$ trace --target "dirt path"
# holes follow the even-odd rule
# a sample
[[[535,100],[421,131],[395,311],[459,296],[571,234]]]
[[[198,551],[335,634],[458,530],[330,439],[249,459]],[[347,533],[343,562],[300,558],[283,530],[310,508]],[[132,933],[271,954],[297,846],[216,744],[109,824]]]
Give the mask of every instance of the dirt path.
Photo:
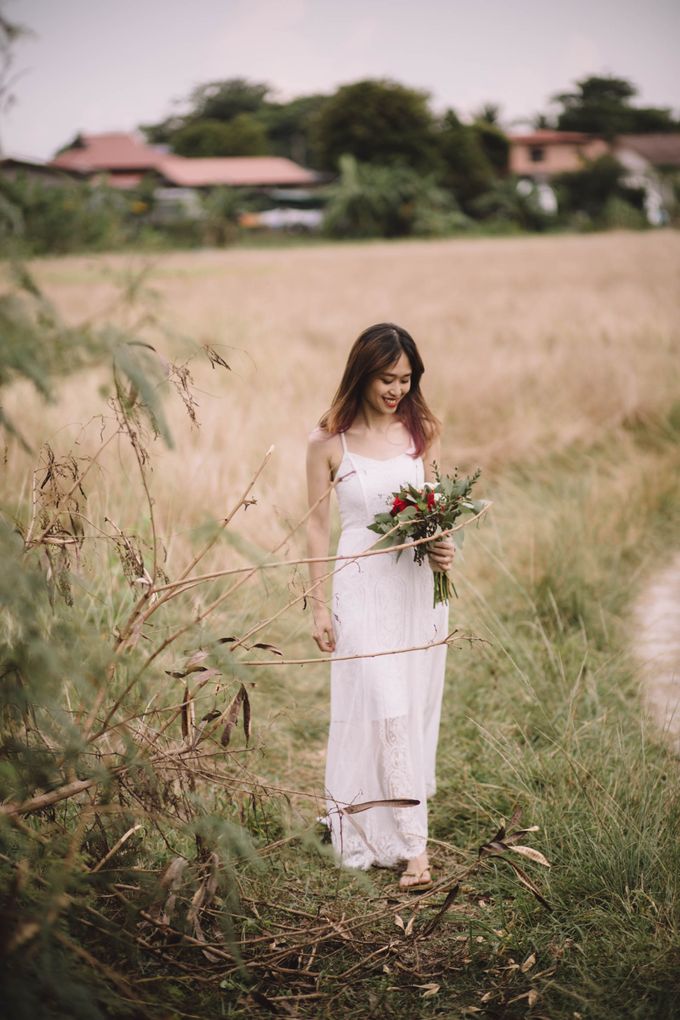
[[[640,597],[635,608],[635,619],[637,635],[635,652],[641,664],[645,698],[650,713],[657,723],[668,735],[676,751],[680,754],[680,553],[668,566],[655,575]]]

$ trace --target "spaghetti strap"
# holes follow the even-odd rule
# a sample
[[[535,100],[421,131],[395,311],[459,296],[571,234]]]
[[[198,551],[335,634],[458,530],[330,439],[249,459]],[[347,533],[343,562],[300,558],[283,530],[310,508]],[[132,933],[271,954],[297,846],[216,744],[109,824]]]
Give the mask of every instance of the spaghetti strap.
[[[348,452],[347,446],[345,438],[344,432],[340,432],[340,436],[344,453],[347,454]]]

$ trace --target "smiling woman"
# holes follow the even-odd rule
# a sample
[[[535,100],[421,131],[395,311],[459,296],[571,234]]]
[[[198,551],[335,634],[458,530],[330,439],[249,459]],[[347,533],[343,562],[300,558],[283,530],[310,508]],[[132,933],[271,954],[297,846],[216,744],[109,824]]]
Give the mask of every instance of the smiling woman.
[[[424,889],[432,885],[427,852],[427,799],[435,793],[435,761],[446,654],[447,606],[432,607],[432,570],[448,570],[454,556],[453,542],[444,539],[429,547],[428,562],[421,567],[409,557],[387,552],[379,556],[348,558],[366,551],[376,539],[368,528],[376,513],[384,512],[393,491],[408,483],[418,486],[433,478],[440,447],[439,424],[419,391],[424,366],[412,337],[402,328],[385,322],[363,331],[351,350],[340,386],[328,411],[310,437],[307,461],[310,513],[308,529],[311,580],[314,587],[314,637],[320,649],[334,654],[331,670],[331,717],[326,772],[329,821],[333,843],[343,863],[349,867],[391,866],[405,860],[401,889]],[[343,557],[334,571],[330,609],[322,595],[329,544],[329,485],[335,479],[343,528],[337,554]],[[413,804],[374,807],[360,819],[337,809],[366,800],[410,800]]]

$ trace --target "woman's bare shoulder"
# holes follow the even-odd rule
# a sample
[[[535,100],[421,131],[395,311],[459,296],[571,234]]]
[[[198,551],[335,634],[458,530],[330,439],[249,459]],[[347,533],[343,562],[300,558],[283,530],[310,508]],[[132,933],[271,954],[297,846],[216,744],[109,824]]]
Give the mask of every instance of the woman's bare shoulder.
[[[310,446],[319,446],[327,443],[334,438],[334,434],[330,433],[325,429],[318,425],[308,434],[308,442]]]
[[[341,446],[341,441],[338,433],[332,433],[317,425],[308,436],[308,454],[314,458],[325,458],[332,464],[337,458],[337,453]]]

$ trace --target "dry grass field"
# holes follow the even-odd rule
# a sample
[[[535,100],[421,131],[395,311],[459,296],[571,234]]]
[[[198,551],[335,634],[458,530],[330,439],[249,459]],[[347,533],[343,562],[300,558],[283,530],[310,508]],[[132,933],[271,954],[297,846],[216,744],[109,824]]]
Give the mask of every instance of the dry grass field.
[[[156,474],[158,505],[172,532],[204,513],[218,514],[232,492],[248,478],[271,443],[277,446],[260,488],[268,501],[295,516],[304,503],[303,469],[305,437],[331,399],[352,340],[369,323],[387,320],[405,325],[420,344],[426,366],[423,388],[445,426],[445,466],[480,464],[490,474],[580,441],[590,443],[621,423],[660,408],[677,397],[680,335],[680,235],[671,231],[660,233],[367,244],[259,251],[208,251],[160,255],[147,264],[121,255],[44,260],[35,265],[38,280],[69,322],[96,319],[115,302],[117,279],[148,264],[147,284],[157,295],[152,307],[169,327],[197,342],[210,342],[227,358],[233,373],[198,372],[200,432],[175,426],[176,450],[160,456]],[[59,403],[46,411],[20,391],[7,401],[9,412],[18,407],[25,432],[35,443],[60,431],[60,444],[102,406],[101,397],[85,378],[65,382]],[[157,346],[172,356],[182,345],[162,337]],[[263,513],[256,522],[258,530],[271,528],[272,513]],[[24,468],[13,461],[21,456],[12,450],[10,472]]]
[[[456,580],[461,599],[450,607],[452,623],[483,641],[451,648],[439,762],[440,789],[432,816],[434,865],[440,874],[461,861],[517,799],[542,830],[536,841],[554,865],[545,889],[556,913],[540,917],[497,877],[463,917],[454,916],[416,966],[406,952],[396,970],[359,972],[342,994],[332,982],[327,1003],[323,964],[309,1006],[280,986],[263,985],[271,999],[293,1003],[295,1016],[448,1016],[467,1006],[494,1016],[608,1019],[611,1015],[669,1018],[676,1005],[670,962],[680,949],[680,908],[673,827],[680,814],[676,764],[642,719],[630,651],[630,606],[646,575],[680,542],[680,233],[669,231],[578,236],[350,244],[263,250],[179,252],[146,259],[123,255],[39,259],[31,269],[67,322],[118,322],[174,360],[190,358],[193,344],[209,344],[229,363],[229,372],[192,359],[199,427],[192,427],[176,394],[167,398],[174,447],[153,442],[150,480],[168,575],[175,578],[191,558],[205,523],[224,517],[273,444],[274,451],[254,490],[257,504],[240,511],[232,527],[239,538],[217,544],[200,568],[220,570],[273,547],[305,512],[305,438],[331,399],[352,340],[365,326],[384,319],[401,323],[415,336],[427,367],[422,389],[444,423],[443,470],[483,468],[478,493],[495,501],[487,523],[470,534]],[[258,670],[253,705],[255,751],[248,763],[265,782],[318,795],[322,788],[327,702],[327,665]],[[5,393],[4,406],[33,447],[32,455],[11,441],[5,449],[0,496],[5,511],[25,517],[33,467],[42,443],[80,457],[99,448],[107,405],[103,369],[65,377],[48,407],[23,383]],[[272,860],[270,897],[315,911],[329,890],[350,914],[394,886],[394,874],[338,886],[330,861],[304,843],[318,806],[293,795],[283,809],[249,819],[256,839],[280,835],[291,856]],[[125,444],[112,443],[89,476],[88,516],[96,527],[107,530],[106,518],[148,537],[146,506]],[[225,607],[215,625],[237,635],[278,610],[301,586],[301,572],[286,568],[255,578]],[[117,623],[106,593],[117,568],[96,535],[79,579],[107,634]],[[297,604],[263,630],[260,639],[278,644],[289,658],[315,656],[309,616]],[[218,1015],[255,1016],[253,1001],[229,985]],[[144,270],[143,293],[137,312],[119,298],[121,284]],[[220,581],[182,597],[188,615],[222,590]],[[289,560],[304,555],[303,535],[296,532],[281,551]],[[251,897],[259,878],[242,878]],[[533,952],[540,964],[518,968]],[[632,995],[638,1012],[621,1012]]]

